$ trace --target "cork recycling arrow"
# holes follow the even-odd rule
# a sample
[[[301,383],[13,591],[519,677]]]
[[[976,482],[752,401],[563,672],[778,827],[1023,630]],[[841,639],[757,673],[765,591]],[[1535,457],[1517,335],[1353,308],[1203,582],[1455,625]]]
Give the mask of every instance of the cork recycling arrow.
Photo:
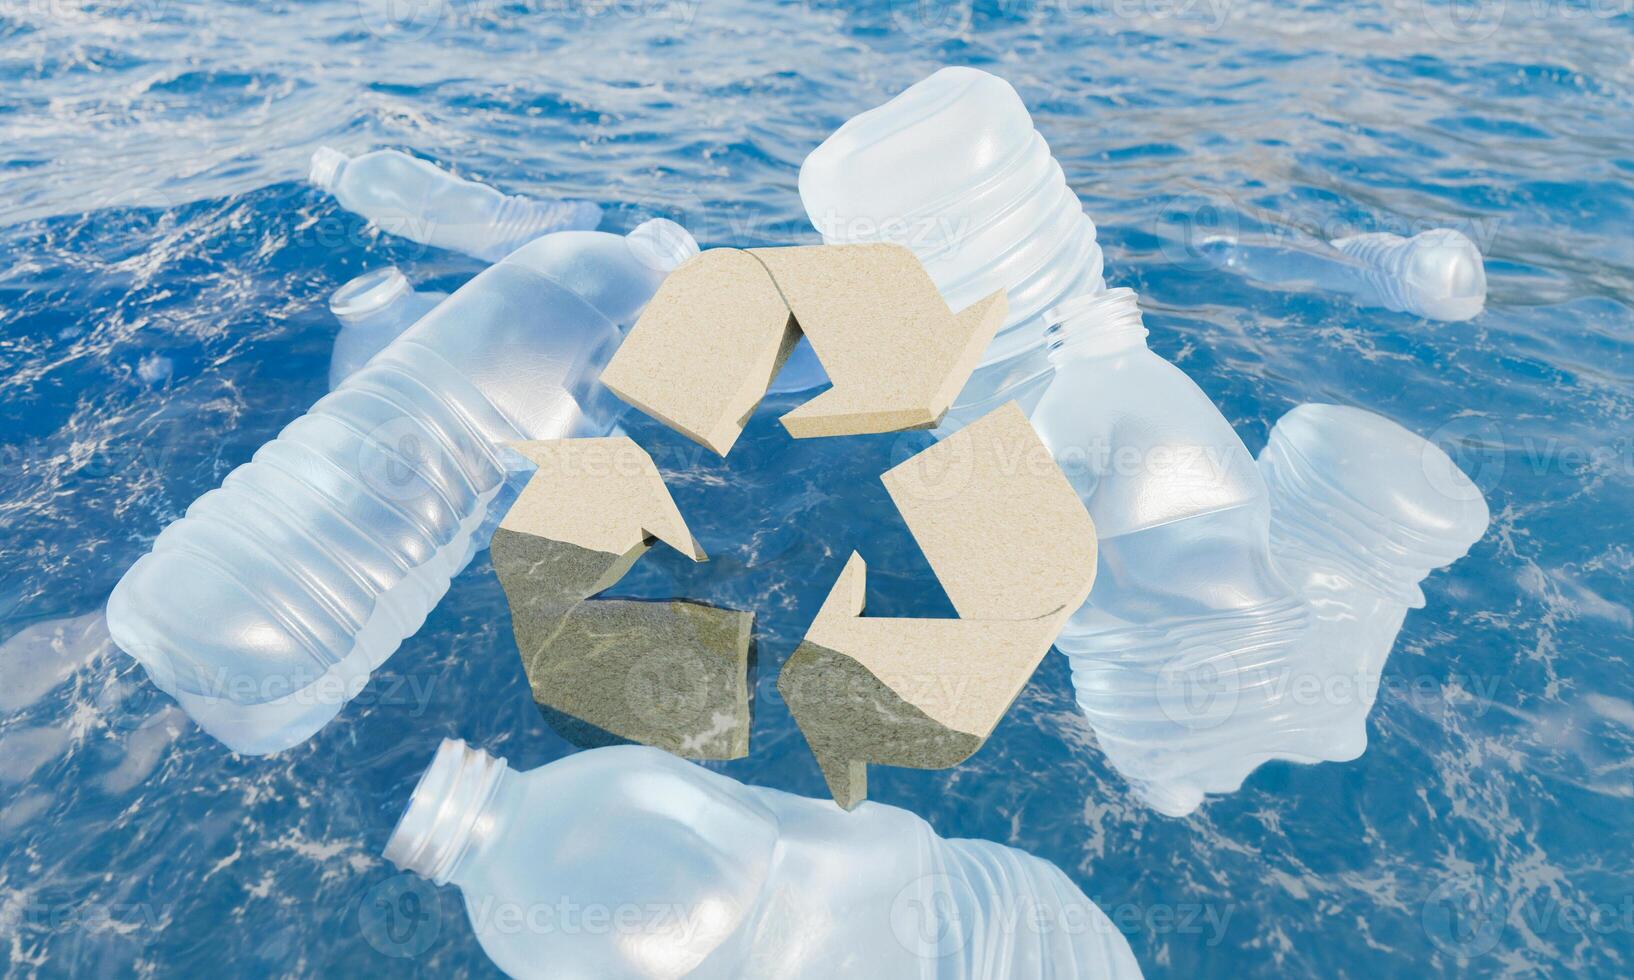
[[[747,755],[749,724],[747,674],[753,614],[681,600],[659,602],[589,598],[616,583],[656,539],[701,562],[707,558],[687,527],[651,457],[628,437],[523,442],[511,446],[539,467],[495,531],[491,559],[509,601],[517,644],[538,708],[565,736],[583,746],[602,736],[652,745],[689,758],[728,759]]]
[[[956,313],[950,310],[914,253],[899,244],[868,244],[748,249],[713,249],[699,254],[669,274],[599,378],[622,399],[724,457],[801,335],[807,336],[833,386],[780,418],[795,439],[933,428],[947,412],[1008,313],[1003,289]]]
[[[961,618],[949,620],[862,617],[867,572],[862,557],[853,552],[803,641],[780,672],[778,687],[807,740],[836,802],[848,810],[867,797],[867,764],[941,769],[961,763],[982,745],[1031,676],[1068,616],[1089,596],[1096,567],[1096,535],[1088,513],[1017,404],[1012,401],[884,474],[883,482]]]

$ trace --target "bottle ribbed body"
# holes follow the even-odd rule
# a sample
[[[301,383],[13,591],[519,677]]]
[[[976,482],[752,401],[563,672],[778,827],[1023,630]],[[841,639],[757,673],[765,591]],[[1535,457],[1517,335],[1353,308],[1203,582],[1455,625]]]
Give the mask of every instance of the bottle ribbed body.
[[[1046,311],[1069,297],[1104,289],[1103,258],[1094,227],[1015,90],[1004,80],[973,68],[944,68],[880,106],[852,118],[809,155],[801,167],[800,192],[810,220],[829,244],[892,240],[915,251],[952,309],[959,310],[1000,288],[1008,292],[1009,316],[963,399],[978,402],[1048,372],[1048,364],[1038,356]]]
[[[1423,232],[1409,238],[1386,233],[1370,233],[1335,240],[1330,245],[1362,265],[1361,274],[1373,296],[1362,295],[1361,300],[1432,319],[1454,321],[1469,319],[1483,310],[1487,288],[1483,257],[1474,242],[1457,230],[1441,228]]]
[[[599,368],[618,341],[618,328],[576,294],[523,263],[505,262],[488,269],[426,316],[191,506],[125,575],[110,598],[107,617],[113,638],[209,732],[239,752],[278,752],[306,738],[329,720],[406,637],[415,633],[477,548],[491,505],[508,484],[501,444],[517,440],[605,434],[614,419],[585,413]],[[648,295],[663,273],[640,266],[615,235],[584,243],[643,272],[618,279],[634,306]]]
[[[518,195],[506,195],[490,186],[458,177],[426,161],[396,150],[378,150],[353,158],[325,146],[314,152],[309,178],[317,186],[334,194],[341,204],[391,234],[432,246],[459,251],[495,263],[521,246],[550,232],[593,229],[600,221],[602,208],[590,202],[540,200]]]
[[[194,695],[222,710],[276,706],[314,721],[338,708],[425,618],[474,551],[471,538],[506,475],[496,452],[499,440],[521,438],[452,367],[427,348],[404,348],[378,358],[267,444],[161,533],[152,550],[127,572],[109,601],[110,630],[121,647],[143,662],[156,682],[169,693]],[[276,751],[311,734],[305,722],[244,741],[231,729],[216,734],[244,752]]]
[[[397,866],[460,886],[476,934],[494,963],[514,977],[613,976],[642,980],[736,980],[747,977],[824,980],[840,976],[876,976],[904,980],[1028,980],[1093,977],[1123,980],[1141,975],[1126,940],[1106,916],[1054,864],[987,841],[940,839],[925,821],[904,810],[868,802],[848,814],[828,803],[742,783],[648,747],[593,749],[524,773],[506,772],[503,762],[450,739],[439,749],[386,847]],[[662,909],[666,915],[633,917],[619,930],[574,929],[565,909]],[[534,923],[537,929],[505,928],[506,920]]]
[[[602,209],[594,203],[583,201],[541,201],[518,195],[505,195],[500,198],[488,226],[472,238],[470,247],[476,255],[489,261],[499,261],[519,247],[545,234],[560,230],[593,229],[600,221]]]

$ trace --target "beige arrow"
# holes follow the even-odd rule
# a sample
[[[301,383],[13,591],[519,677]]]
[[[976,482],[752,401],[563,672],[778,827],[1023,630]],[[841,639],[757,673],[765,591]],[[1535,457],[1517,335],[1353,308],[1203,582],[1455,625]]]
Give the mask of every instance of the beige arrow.
[[[1001,289],[954,315],[919,261],[905,246],[885,244],[754,249],[750,252],[765,265],[834,386],[779,419],[794,438],[885,432],[934,427],[948,411],[1007,315],[1006,295]]]
[[[523,535],[554,543],[562,569],[563,595],[583,599],[616,583],[656,539],[700,562],[708,558],[688,529],[650,455],[626,436],[594,439],[568,439],[515,443],[510,447],[537,465],[537,470],[502,521],[496,533]],[[570,565],[577,571],[567,576]]]
[[[1005,318],[1007,306],[1002,290],[954,315],[916,257],[905,246],[872,244],[739,250],[718,248],[700,254],[670,273],[600,377],[603,384],[626,401],[722,455],[730,449],[801,333],[808,337],[833,386],[780,419],[794,438],[883,432],[935,426],[947,411]]]
[[[516,643],[537,704],[551,718],[563,715],[606,733],[694,758],[739,758],[747,753],[749,723],[747,673],[753,614],[682,601],[585,600],[615,583],[657,539],[701,562],[706,557],[687,527],[651,457],[633,441],[623,437],[519,443],[511,446],[539,467],[493,535],[491,558],[510,605]]]
[[[883,480],[961,618],[951,620],[862,618],[866,575],[862,557],[853,553],[801,644],[780,673],[779,688],[807,739],[836,801],[849,809],[866,797],[866,765],[871,763],[939,769],[958,764],[982,745],[1033,673],[1065,620],[1088,596],[1095,575],[1096,539],[1090,516],[1018,407],[1011,402],[888,472]]]

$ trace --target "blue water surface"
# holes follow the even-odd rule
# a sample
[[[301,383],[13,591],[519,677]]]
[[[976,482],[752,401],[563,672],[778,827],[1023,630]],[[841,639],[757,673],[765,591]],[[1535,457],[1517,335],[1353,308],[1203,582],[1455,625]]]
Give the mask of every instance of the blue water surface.
[[[405,921],[381,922],[379,898],[406,887],[379,851],[439,739],[457,735],[530,768],[575,751],[533,707],[492,568],[483,555],[357,701],[312,741],[272,759],[236,758],[203,734],[106,639],[99,612],[116,579],[167,523],[321,395],[335,330],[324,300],[352,275],[393,261],[426,287],[451,290],[480,269],[476,261],[376,234],[302,180],[313,148],[400,146],[510,190],[602,201],[614,230],[658,214],[684,221],[709,246],[814,242],[795,191],[799,162],[836,125],[946,63],[976,64],[1015,83],[1101,231],[1109,282],[1141,291],[1153,348],[1194,376],[1257,453],[1278,416],[1306,400],[1352,404],[1382,413],[1450,448],[1488,493],[1494,525],[1465,561],[1427,580],[1428,608],[1409,614],[1357,762],[1268,766],[1187,820],[1165,819],[1135,803],[1073,704],[1065,659],[1052,653],[983,751],[953,771],[873,770],[871,796],[919,812],[942,834],[1004,841],[1056,862],[1121,925],[1150,976],[1627,975],[1634,970],[1634,543],[1634,15],[1628,0],[1391,0],[1283,5],[1249,0],[905,0],[861,6],[704,0],[200,3],[195,0],[22,0],[0,4],[0,946],[8,976],[493,976],[453,892],[424,886]],[[662,452],[679,505],[715,561],[700,567],[656,550],[623,587],[628,594],[677,594],[757,610],[759,658],[752,756],[715,768],[755,784],[821,796],[821,777],[775,688],[776,675],[852,547],[867,556],[874,613],[945,615],[946,602],[876,479],[923,435],[793,443],[775,425],[776,404],[758,414],[730,460]],[[1290,228],[1323,234],[1464,229],[1488,255],[1489,309],[1469,323],[1433,323],[1313,293],[1264,288],[1195,262],[1188,245],[1203,230]]]

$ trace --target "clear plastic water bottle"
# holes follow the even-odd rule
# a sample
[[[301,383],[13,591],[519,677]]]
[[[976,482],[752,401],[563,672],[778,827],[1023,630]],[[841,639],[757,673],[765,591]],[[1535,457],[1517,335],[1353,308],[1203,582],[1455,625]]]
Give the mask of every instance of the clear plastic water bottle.
[[[1152,806],[1167,814],[1185,814],[1199,805],[1205,788],[1187,779],[1191,759],[1208,750],[1233,707],[1210,693],[1216,670],[1237,656],[1287,657],[1307,626],[1307,604],[1272,565],[1269,548],[1269,500],[1264,482],[1242,442],[1205,394],[1184,373],[1149,350],[1136,295],[1121,288],[1070,300],[1054,311],[1047,346],[1056,371],[1033,416],[1033,424],[1091,513],[1099,539],[1098,572],[1090,598],[1069,620],[1055,645],[1070,659],[1077,698],[1108,757]]]
[[[1282,574],[1311,603],[1312,619],[1307,637],[1298,645],[1298,662],[1277,666],[1285,676],[1242,706],[1260,728],[1257,746],[1233,745],[1244,777],[1261,754],[1304,762],[1353,760],[1366,750],[1366,718],[1387,680],[1383,669],[1408,611],[1426,605],[1420,584],[1433,570],[1456,563],[1484,535],[1491,515],[1479,487],[1437,446],[1381,416],[1352,407],[1304,403],[1279,419],[1257,463],[1271,492],[1272,556]]]
[[[432,246],[459,251],[494,263],[524,244],[554,231],[594,229],[601,219],[601,208],[591,202],[538,200],[518,195],[506,195],[487,185],[459,178],[428,162],[397,150],[376,150],[354,158],[327,146],[313,153],[309,178],[313,184],[334,195],[341,205],[391,234]]]
[[[433,608],[480,544],[492,504],[508,483],[502,443],[608,433],[621,404],[594,381],[606,359],[667,272],[698,250],[690,235],[671,222],[657,219],[624,236],[595,232],[562,232],[536,240],[473,278],[191,506],[117,584],[106,607],[110,634],[202,727],[236,751],[255,754],[278,751],[300,742],[327,723]]]
[[[1220,236],[1202,241],[1198,251],[1213,264],[1270,284],[1296,283],[1350,294],[1360,303],[1443,321],[1456,321],[1474,318],[1484,307],[1487,286],[1482,255],[1470,238],[1453,229],[1433,229],[1408,238],[1386,233],[1369,233],[1337,239],[1330,243],[1299,233],[1267,238]]]
[[[332,390],[448,296],[440,292],[417,292],[405,276],[395,265],[362,274],[341,286],[330,298],[329,309],[343,326],[333,348],[329,372],[329,385]]]
[[[986,980],[1141,976],[1126,939],[1054,864],[986,841],[940,839],[923,820],[904,810],[867,801],[849,814],[831,803],[746,785],[648,747],[595,748],[524,773],[460,741],[446,740],[422,778],[384,852],[398,867],[459,887],[482,948],[502,971],[516,978],[786,978],[980,978]]]
[[[1002,79],[971,67],[946,67],[885,103],[850,119],[807,156],[800,171],[799,191],[810,220],[828,244],[891,241],[914,250],[952,309],[962,309],[1000,287],[1008,291],[1009,317],[949,415],[956,426],[1014,398],[1029,410],[1048,379],[1050,366],[1042,350],[1047,311],[1069,298],[1104,290],[1103,258],[1094,227],[1012,85]]]

